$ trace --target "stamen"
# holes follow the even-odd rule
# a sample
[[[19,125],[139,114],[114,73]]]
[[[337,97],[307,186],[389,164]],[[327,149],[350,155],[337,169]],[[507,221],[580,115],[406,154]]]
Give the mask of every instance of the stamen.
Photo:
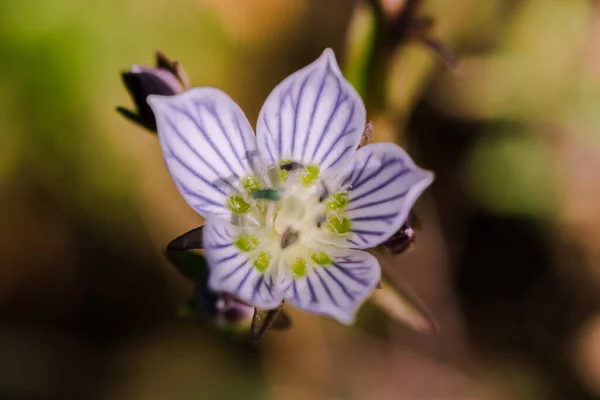
[[[236,182],[236,178],[234,177],[220,177],[222,178],[215,179],[213,182],[214,185],[221,188],[233,187],[233,188],[237,187]]]
[[[281,243],[281,248],[284,249],[290,246],[299,240],[299,232],[297,231],[292,230],[291,228],[287,228],[283,234],[282,236]]]
[[[262,217],[260,215],[252,214],[245,214],[244,226],[257,228],[263,226],[264,226],[265,222],[258,218]]]
[[[233,196],[230,196],[227,201],[227,205],[230,210],[234,213],[242,214],[246,213],[250,210],[252,205],[245,200],[243,196],[237,195]]]
[[[244,228],[246,225],[246,215],[242,214],[231,213],[231,219],[230,221],[232,225],[237,227]]]
[[[327,187],[324,182],[321,181],[320,183],[321,183],[323,191],[319,198],[319,203],[323,202],[323,201],[329,197],[329,191]]]
[[[317,222],[316,224],[317,228],[321,228],[324,222],[325,223],[327,219],[327,216],[325,215],[321,215],[317,217]]]
[[[281,180],[280,171],[278,167],[272,167],[267,171],[267,175],[272,186],[275,187],[279,187],[281,184]]]
[[[268,204],[267,211],[266,215],[265,220],[267,224],[272,222],[274,218],[276,209],[276,204],[273,202],[269,202]]]

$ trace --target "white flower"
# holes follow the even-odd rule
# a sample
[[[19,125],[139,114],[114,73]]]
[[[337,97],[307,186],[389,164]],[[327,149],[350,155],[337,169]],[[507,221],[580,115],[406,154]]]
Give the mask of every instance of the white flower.
[[[204,244],[211,271],[209,283],[213,290],[227,292],[258,308],[270,309],[279,306],[282,300],[306,311],[328,315],[348,325],[353,321],[356,309],[376,287],[380,279],[380,266],[373,256],[361,250],[379,245],[399,229],[416,199],[433,180],[433,174],[418,168],[400,147],[389,143],[370,144],[357,150],[365,125],[365,109],[360,97],[342,75],[332,50],[327,49],[318,60],[288,77],[273,90],[260,111],[256,136],[239,106],[220,90],[208,87],[191,89],[179,95],[168,97],[152,95],[147,98],[156,116],[160,142],[168,170],[182,195],[192,208],[205,218]]]

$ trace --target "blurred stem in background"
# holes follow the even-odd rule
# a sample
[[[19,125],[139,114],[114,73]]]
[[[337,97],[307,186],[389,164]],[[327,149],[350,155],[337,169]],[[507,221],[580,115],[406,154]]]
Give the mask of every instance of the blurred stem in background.
[[[430,29],[434,22],[431,18],[417,16],[422,0],[408,0],[397,2],[382,0],[357,1],[347,33],[345,75],[355,87],[365,103],[369,118],[387,116],[393,121],[400,121],[394,116],[399,112],[388,105],[388,88],[393,70],[393,63],[402,63],[403,59],[395,57],[401,46],[409,41],[414,41],[426,46],[431,50],[431,55],[437,55],[450,67],[456,67],[456,56],[438,41],[432,38]],[[369,300],[394,321],[400,322],[419,332],[431,334],[437,331],[437,324],[435,320],[408,287],[391,283],[388,269],[396,267],[399,259],[389,257],[385,250],[379,253],[382,264],[384,277],[382,288],[374,293]],[[362,322],[363,326],[375,325],[381,328],[381,323],[375,323],[372,317]],[[390,129],[398,129],[393,123]],[[413,238],[406,243],[412,243]]]
[[[432,36],[432,30],[436,21],[430,17],[418,15],[422,0],[404,0],[400,1],[378,0],[369,0],[357,2],[349,29],[346,47],[347,61],[345,68],[346,75],[361,95],[369,112],[375,114],[393,111],[389,109],[389,84],[394,68],[394,64],[402,61],[395,58],[400,46],[410,41],[420,44],[428,48],[431,53],[437,56],[450,68],[457,68],[457,57],[441,42]]]

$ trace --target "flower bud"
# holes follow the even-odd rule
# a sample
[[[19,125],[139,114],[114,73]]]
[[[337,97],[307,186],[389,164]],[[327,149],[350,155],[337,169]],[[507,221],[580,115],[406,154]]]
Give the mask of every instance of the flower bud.
[[[153,132],[156,132],[156,121],[153,113],[146,101],[147,96],[153,94],[168,96],[175,95],[181,93],[190,87],[189,80],[186,73],[178,62],[170,59],[159,50],[156,54],[156,67],[147,67],[136,65],[132,66],[128,72],[122,73],[123,82],[130,94],[137,110],[132,111],[123,107],[117,107],[117,111],[130,120],[144,127]]]
[[[194,301],[196,309],[202,312],[214,323],[221,328],[232,328],[247,331],[251,324],[255,308],[226,293],[215,293],[209,290],[205,282],[196,282],[194,290]]]
[[[407,220],[396,233],[395,233],[387,240],[382,244],[384,248],[393,254],[399,254],[404,252],[411,247],[414,243],[416,234],[413,228],[413,224],[414,214],[410,213]]]

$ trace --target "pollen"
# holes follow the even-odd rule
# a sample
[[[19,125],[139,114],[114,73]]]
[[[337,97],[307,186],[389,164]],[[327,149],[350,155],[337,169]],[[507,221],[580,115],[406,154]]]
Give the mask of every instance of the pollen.
[[[257,257],[254,261],[253,264],[256,269],[261,273],[264,273],[268,268],[270,264],[272,258],[271,254],[261,250]]]
[[[250,210],[251,206],[251,204],[246,201],[242,196],[230,196],[227,202],[227,206],[232,212],[241,214],[246,213]]]
[[[317,252],[315,252],[311,254],[311,258],[317,265],[322,266],[326,266],[332,264],[332,260],[325,252],[321,251]]]
[[[252,175],[248,175],[242,179],[242,184],[245,190],[248,191],[263,189],[260,181],[256,176]]]
[[[326,202],[326,208],[333,211],[337,210],[345,206],[348,202],[348,194],[345,192],[337,192],[339,193],[335,193],[328,198]]]
[[[320,170],[318,166],[314,165],[309,165],[304,169],[306,169],[306,173],[305,174],[302,178],[302,183],[307,187],[311,185],[319,178]]]
[[[332,214],[327,220],[326,227],[332,232],[340,235],[349,233],[351,230],[351,224],[349,219],[344,217],[337,214]]]
[[[297,258],[291,265],[291,267],[292,273],[295,278],[300,278],[306,276],[307,270],[307,264],[305,259],[303,258]]]
[[[234,246],[243,252],[249,252],[253,250],[258,246],[259,242],[258,238],[254,235],[243,235],[239,237],[234,241]]]

